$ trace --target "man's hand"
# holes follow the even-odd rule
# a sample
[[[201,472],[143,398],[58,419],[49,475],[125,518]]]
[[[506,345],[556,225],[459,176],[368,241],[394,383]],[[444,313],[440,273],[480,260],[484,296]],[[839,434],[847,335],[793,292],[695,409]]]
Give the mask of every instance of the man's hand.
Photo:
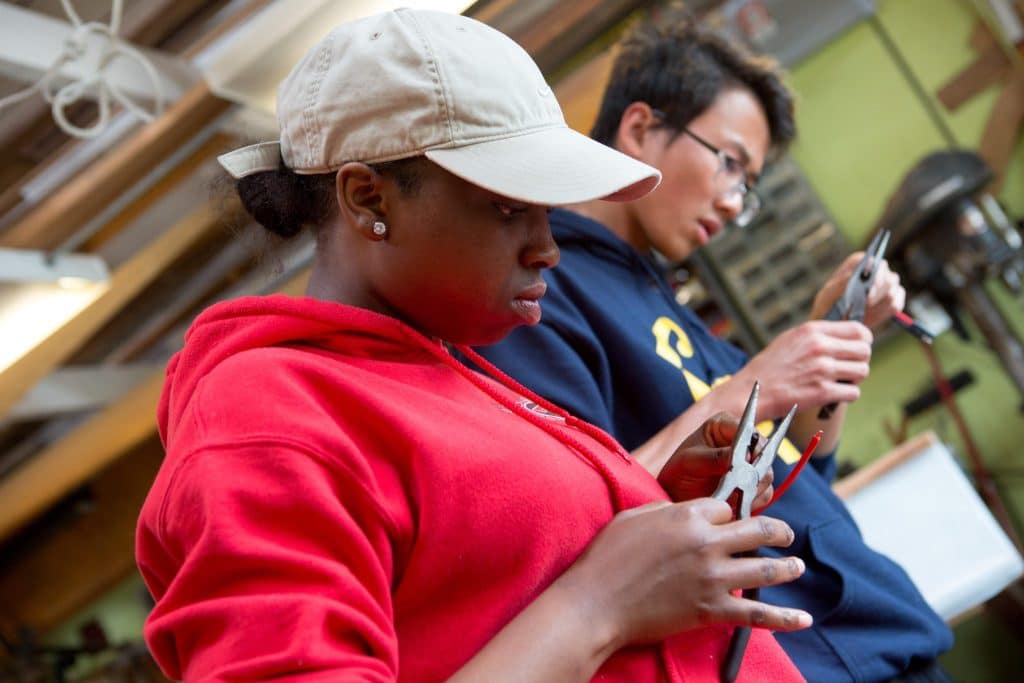
[[[887,261],[883,259],[877,266],[878,271],[866,301],[864,324],[873,329],[886,321],[896,313],[903,310],[907,293],[900,283],[899,275],[889,269]],[[843,293],[850,277],[854,272],[865,252],[857,252],[850,255],[839,267],[824,284],[812,303],[811,320],[822,320],[830,308]]]
[[[868,376],[872,337],[867,327],[857,322],[810,321],[786,331],[777,337],[724,386],[747,394],[756,379],[762,386],[757,419],[761,420],[781,418],[795,402],[800,411],[816,410],[821,406],[837,402],[853,402],[860,396],[858,385]]]
[[[731,467],[732,442],[739,427],[738,419],[726,413],[719,413],[712,417],[680,444],[658,475],[658,481],[674,501],[683,501],[710,496],[716,489],[722,477]],[[773,473],[770,468],[759,484],[758,493],[751,506],[755,509],[767,505],[773,494]],[[757,434],[758,441],[754,450],[759,450],[763,443],[763,437]],[[737,500],[729,500],[735,510]],[[748,452],[748,460],[755,454]]]

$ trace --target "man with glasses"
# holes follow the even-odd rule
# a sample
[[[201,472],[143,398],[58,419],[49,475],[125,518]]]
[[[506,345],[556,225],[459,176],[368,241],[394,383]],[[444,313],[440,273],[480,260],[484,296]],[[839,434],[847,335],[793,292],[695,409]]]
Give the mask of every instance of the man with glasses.
[[[758,175],[752,178],[747,172],[744,163],[724,150],[714,145],[685,126],[679,130],[714,154],[718,157],[719,165],[716,175],[716,190],[723,196],[739,196],[742,200],[742,208],[731,220],[732,224],[740,228],[747,227],[756,217],[762,208],[762,200],[754,188],[759,179]],[[671,127],[668,117],[664,112],[652,108],[651,112],[663,127]]]
[[[740,413],[755,379],[761,383],[759,418],[767,428],[796,402],[801,409],[775,462],[775,482],[783,481],[814,431],[825,431],[814,459],[770,513],[792,525],[797,539],[785,552],[800,556],[808,567],[802,580],[761,591],[762,601],[805,608],[816,620],[810,629],[776,636],[809,681],[949,681],[934,659],[952,645],[952,635],[897,564],[866,547],[851,516],[829,488],[835,473],[834,455],[848,403],[859,398],[858,384],[868,375],[872,336],[869,328],[902,309],[905,294],[895,275],[882,263],[869,299],[865,323],[820,320],[841,292],[860,257],[853,254],[830,279],[813,303],[809,321],[778,336],[765,350],[749,359],[738,349],[713,335],[691,310],[678,304],[653,253],[673,262],[683,260],[728,225],[751,222],[762,204],[753,188],[768,156],[786,148],[795,135],[791,96],[774,70],[673,11],[659,21],[642,24],[621,42],[592,137],[660,169],[664,179],[656,190],[634,203],[589,202],[550,212],[550,223],[562,253],[560,265],[544,274],[549,285],[539,325],[520,328],[498,345],[480,349],[483,355],[531,389],[614,435],[651,473],[658,473],[684,437],[717,412]],[[819,407],[837,402],[841,405],[829,420],[818,420]]]

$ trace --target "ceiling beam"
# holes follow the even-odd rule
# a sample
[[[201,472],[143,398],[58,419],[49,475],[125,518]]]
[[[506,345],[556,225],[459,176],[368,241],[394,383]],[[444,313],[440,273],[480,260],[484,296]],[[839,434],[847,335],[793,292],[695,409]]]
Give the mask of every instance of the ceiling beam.
[[[227,287],[209,298],[203,308],[219,302],[246,296],[263,296],[275,293],[282,293],[291,296],[301,296],[305,293],[315,253],[315,240],[309,239],[290,243],[279,252],[278,260],[270,267],[265,266],[252,269]],[[134,357],[148,361],[168,358],[181,348],[188,329],[192,323],[193,315],[165,331],[158,339],[150,340],[145,349],[134,350]]]
[[[53,333],[14,362],[0,374],[0,416],[5,416],[29,390],[67,359],[174,261],[203,238],[216,226],[222,225],[224,216],[220,208],[208,202],[202,204],[114,271],[104,292]]]
[[[139,510],[163,458],[162,448],[154,433],[149,439],[143,439],[122,458],[104,468],[91,480],[78,505],[69,506],[40,520],[4,547],[0,559],[0,603],[4,621],[43,634],[66,621],[136,571],[134,559],[134,533]]]
[[[183,319],[223,283],[229,274],[238,272],[254,257],[251,242],[236,236],[218,249],[209,262],[181,279],[180,286],[175,287],[171,297],[161,297],[155,302],[147,306],[148,310],[141,321],[134,319],[131,332],[117,334],[118,344],[104,357],[104,361],[116,363],[130,360],[152,346],[178,321]]]
[[[155,409],[165,374],[158,370],[114,403],[70,432],[67,436],[46,448],[0,480],[0,497],[5,501],[0,519],[0,542],[7,540],[11,535],[72,491],[86,483],[99,472],[154,433]]]
[[[30,85],[38,81],[65,51],[76,30],[72,24],[10,3],[0,3],[0,73],[13,80]],[[165,101],[175,100],[199,78],[196,70],[179,58],[132,45],[153,65]],[[154,86],[145,71],[131,60],[119,57],[110,63],[105,72],[105,78],[114,86],[136,100],[151,101],[155,99]],[[97,34],[89,34],[84,40],[86,46],[84,55],[63,65],[54,79],[53,85],[57,87],[91,78],[106,40]],[[95,92],[89,90],[83,96],[95,99]]]
[[[203,22],[202,34],[195,39],[182,54],[194,62],[202,58],[208,50],[227,34],[235,30],[276,0],[228,0],[226,4],[213,15]],[[205,0],[202,4],[207,4]]]
[[[533,58],[544,73],[550,75],[593,48],[597,39],[606,42],[605,38],[630,14],[650,4],[650,0],[579,0],[570,3],[551,0],[536,0],[532,2],[499,1],[472,5],[466,13],[503,32],[521,45]]]
[[[0,508],[0,544],[73,490],[85,484],[99,472],[156,433],[155,415],[165,371],[159,369],[119,399],[74,429],[63,438],[41,451],[0,481],[0,499],[5,503]],[[310,273],[306,269],[279,288],[278,292],[299,297],[304,291]]]
[[[183,9],[195,11],[195,6],[203,4],[206,0],[151,0],[147,2],[138,2],[130,3],[125,7],[121,25],[121,34],[136,45],[154,46],[166,35],[169,26],[172,31],[180,22],[180,16]],[[13,140],[23,135],[36,119],[49,112],[49,107],[42,98],[25,100],[5,110],[4,116],[0,117],[0,148],[10,145]],[[0,205],[0,215],[5,211]]]
[[[516,4],[517,0],[483,0],[473,3],[464,13],[468,16],[493,26],[497,26],[497,22],[500,16]]]
[[[158,0],[150,3],[148,10],[138,9],[135,14],[131,13],[138,3],[128,3],[125,8],[125,13],[122,21],[123,33],[131,38],[132,42],[139,45],[154,46],[160,45],[175,34],[184,25],[188,24],[210,4],[210,0]],[[130,26],[129,19],[135,19]]]
[[[138,120],[126,115],[115,115],[107,131],[96,138],[86,141],[72,139],[33,168],[23,146],[26,138],[30,147],[36,147],[32,140],[39,137],[38,130],[53,129],[48,105],[41,98],[24,100],[6,109],[0,120],[0,155],[8,159],[7,177],[0,178],[0,183],[11,185],[0,194],[0,231],[28,213],[30,208],[42,200],[39,195],[33,196],[45,184],[32,180],[41,174],[60,178],[60,186],[80,170],[128,136],[125,123],[138,124]],[[131,3],[125,9],[121,24],[122,34],[137,45],[154,45],[166,42],[169,37],[179,38],[182,23],[194,21],[196,16],[208,14],[212,5],[206,0],[149,0]],[[216,23],[203,26],[202,33],[182,52],[181,57],[191,61],[224,34],[243,22],[267,4],[271,0],[232,0],[217,10]],[[10,177],[20,178],[12,185]],[[53,191],[46,187],[44,197]]]
[[[33,387],[11,411],[6,419],[12,421],[37,420],[65,414],[76,413],[99,409],[119,398],[134,386],[161,368],[147,363],[124,365],[70,366],[59,368]]]
[[[202,167],[230,146],[234,138],[215,131],[208,139],[200,141],[198,137],[208,134],[213,128],[209,130],[199,132],[189,140],[180,140],[179,149],[174,151],[169,158],[160,160],[155,167],[147,169],[146,177],[138,177],[133,187],[124,189],[116,203],[123,202],[125,195],[140,194],[126,204],[80,245],[75,248],[87,253],[97,253],[103,251],[103,246],[122,232],[127,230],[170,193],[201,172]],[[103,254],[115,264],[119,259],[109,254]],[[170,166],[173,161],[173,167],[160,173],[159,166]],[[82,237],[79,233],[68,238],[76,242]],[[158,176],[158,180],[150,180],[149,175]],[[175,156],[181,157],[181,152],[186,152],[182,158],[174,160]],[[110,211],[108,206],[101,214]]]
[[[81,254],[66,252],[47,252],[25,249],[12,249],[0,247],[0,283],[18,283],[33,282],[54,283],[67,278],[80,281],[95,282],[105,281],[109,276],[107,265],[100,257],[92,254]]]
[[[556,83],[553,90],[562,108],[568,125],[572,128],[584,134],[588,134],[596,119],[603,96],[604,89],[612,70],[615,54],[614,49],[608,49],[584,63]]]
[[[531,29],[543,21],[546,16],[559,5],[558,0],[533,0],[529,2],[502,0],[498,0],[478,9],[473,6],[467,9],[469,16],[486,23],[522,44],[523,37],[529,33]],[[589,3],[594,0],[582,0],[582,2]]]
[[[0,246],[47,249],[55,248],[114,201],[131,185],[175,150],[226,111],[230,104],[212,94],[203,82],[188,91],[157,120],[141,128],[129,139],[92,164],[88,170],[67,181],[58,191],[35,207],[0,236]]]
[[[570,3],[564,2],[555,3],[551,10],[514,36],[545,72],[552,71],[572,58],[642,4],[642,0],[579,0]]]

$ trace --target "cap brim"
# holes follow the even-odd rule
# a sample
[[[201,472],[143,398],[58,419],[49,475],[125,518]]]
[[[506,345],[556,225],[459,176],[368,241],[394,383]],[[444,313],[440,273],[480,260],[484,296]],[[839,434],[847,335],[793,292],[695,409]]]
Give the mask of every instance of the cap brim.
[[[236,180],[260,172],[275,170],[279,167],[281,151],[280,144],[276,141],[253,144],[218,156],[217,159],[221,166]]]
[[[554,206],[599,199],[614,201],[629,201],[644,196],[659,184],[662,175],[658,170],[566,127],[554,127],[541,129],[520,135],[477,143],[460,147],[427,150],[424,156],[450,172],[478,186],[507,197],[534,204]]]

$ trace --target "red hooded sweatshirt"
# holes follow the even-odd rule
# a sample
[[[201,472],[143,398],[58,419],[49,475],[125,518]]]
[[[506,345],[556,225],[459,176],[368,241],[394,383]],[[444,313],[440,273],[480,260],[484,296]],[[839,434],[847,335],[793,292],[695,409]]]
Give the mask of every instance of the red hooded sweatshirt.
[[[159,428],[168,454],[140,514],[136,561],[157,603],[144,630],[150,648],[167,676],[193,681],[305,680],[342,681],[441,681],[454,673],[569,566],[618,511],[667,497],[655,480],[607,435],[547,404],[505,378],[496,381],[466,369],[439,344],[397,320],[370,311],[312,299],[276,296],[236,300],[215,306],[199,316],[170,365],[159,409]],[[722,626],[688,631],[658,645],[626,648],[606,660],[595,681],[714,681],[732,629]],[[803,680],[768,631],[755,629],[746,653],[740,681]]]

